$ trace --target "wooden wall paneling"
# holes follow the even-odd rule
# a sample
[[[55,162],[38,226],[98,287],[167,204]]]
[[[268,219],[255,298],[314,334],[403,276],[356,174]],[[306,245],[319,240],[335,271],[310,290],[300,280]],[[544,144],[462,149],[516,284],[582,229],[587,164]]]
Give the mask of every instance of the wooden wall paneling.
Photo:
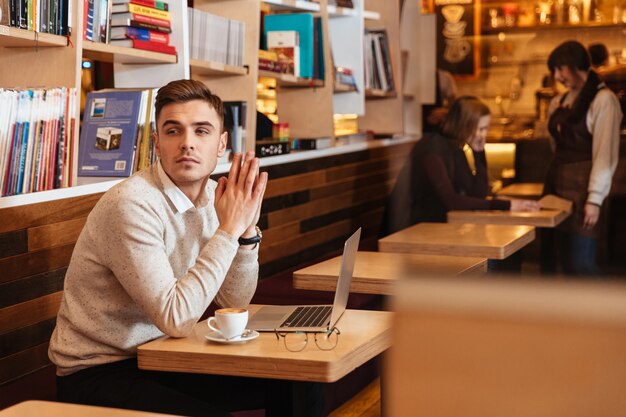
[[[270,198],[275,196],[309,189],[325,182],[325,174],[323,170],[318,170],[312,172],[275,179],[269,178],[265,193],[264,198]]]
[[[0,358],[8,356],[49,341],[51,335],[56,323],[56,318],[41,321],[32,325],[20,328],[0,335]]]
[[[362,175],[348,178],[347,179],[330,182],[324,186],[312,189],[310,194],[312,200],[329,196],[335,193],[344,192],[353,189],[358,189],[365,186],[396,179],[397,174],[401,167],[402,166],[393,166],[386,169],[378,170],[366,175]]]
[[[27,301],[63,290],[63,286],[65,275],[67,268],[61,268],[56,270],[48,271],[32,276],[0,285],[0,309],[14,304]]]
[[[70,243],[75,243],[86,221],[87,216],[79,218],[57,223],[41,226],[33,227],[28,229],[28,249],[30,252],[50,247],[58,246]]]
[[[268,243],[271,244],[285,240],[293,237],[299,235],[300,231],[300,221],[295,221],[280,226],[263,230],[263,243],[264,245]]]
[[[26,230],[18,230],[14,231],[0,234],[0,258],[2,258],[20,254],[28,252],[27,235]]]
[[[340,209],[345,208],[354,203],[365,201],[377,195],[386,195],[388,192],[385,185],[377,185],[357,191],[353,190],[349,192],[331,196],[323,199],[315,200],[309,203],[272,212],[268,214],[268,222],[270,227],[272,227],[292,221],[308,218]]]
[[[48,344],[47,342],[1,359],[0,360],[0,386],[5,383],[9,382],[48,365],[50,364],[48,357]]]
[[[11,257],[0,259],[0,271],[3,271],[0,275],[0,284],[44,272],[68,266],[74,246],[74,242],[66,245],[54,247]]]
[[[3,220],[0,224],[0,233],[65,221],[87,216],[93,207],[101,197],[102,193],[89,195],[34,204],[0,209],[0,214]]]
[[[59,291],[54,293],[31,300],[9,306],[10,307],[0,308],[0,334],[4,333],[45,320],[56,317],[60,306],[63,292]]]

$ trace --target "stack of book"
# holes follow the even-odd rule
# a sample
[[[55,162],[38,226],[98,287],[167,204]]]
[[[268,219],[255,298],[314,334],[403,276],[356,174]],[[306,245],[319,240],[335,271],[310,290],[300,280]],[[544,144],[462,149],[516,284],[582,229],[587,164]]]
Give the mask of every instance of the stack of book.
[[[87,96],[81,132],[78,162],[78,176],[111,177],[127,176],[150,165],[156,158],[152,136],[156,129],[154,107],[157,89],[118,89],[89,92]]]
[[[395,90],[393,74],[393,69],[391,60],[389,44],[386,30],[382,29],[380,30],[367,30],[364,37],[365,75],[365,88],[370,89],[382,90],[392,94]]]
[[[321,18],[310,13],[292,13],[288,14],[271,14],[264,16],[263,35],[268,50],[268,34],[276,31],[297,32],[297,40],[292,38],[291,43],[297,43],[299,51],[299,62],[298,69],[300,77],[305,78],[324,79],[323,34],[322,36]]]
[[[262,48],[259,52],[259,56],[258,61],[260,71],[261,70],[269,71],[279,73],[283,72],[280,64],[278,58],[278,54],[273,51],[262,50]]]
[[[7,26],[39,32],[66,36],[71,34],[72,1],[68,0],[0,0],[0,26]]]
[[[72,171],[74,150],[76,146],[75,136],[76,104],[77,96],[75,88],[52,88],[50,89],[0,89],[0,154],[0,196],[6,196],[72,186]]]
[[[287,31],[268,31],[266,35],[266,45],[269,51],[276,53],[280,71],[281,73],[290,74],[299,77],[300,75],[300,53],[298,32],[293,30]]]
[[[198,9],[188,8],[189,24],[190,28],[189,32],[190,40],[191,59],[206,61],[230,65],[239,67],[243,67],[243,55],[246,25],[245,22],[231,19],[209,13]]]
[[[169,44],[169,34],[172,30],[168,3],[157,0],[114,0],[111,10],[110,31],[110,44],[168,54],[176,55],[176,48]]]

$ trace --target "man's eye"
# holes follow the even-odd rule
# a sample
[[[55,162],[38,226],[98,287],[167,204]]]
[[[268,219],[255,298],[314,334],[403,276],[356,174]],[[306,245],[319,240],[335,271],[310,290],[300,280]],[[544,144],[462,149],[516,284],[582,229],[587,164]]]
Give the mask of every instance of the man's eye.
[[[169,128],[171,129],[166,129],[166,134],[171,135],[177,134],[179,131],[180,130],[173,128]]]
[[[210,131],[207,129],[199,129],[195,132],[197,132],[197,134],[202,135],[206,135],[210,134]]]

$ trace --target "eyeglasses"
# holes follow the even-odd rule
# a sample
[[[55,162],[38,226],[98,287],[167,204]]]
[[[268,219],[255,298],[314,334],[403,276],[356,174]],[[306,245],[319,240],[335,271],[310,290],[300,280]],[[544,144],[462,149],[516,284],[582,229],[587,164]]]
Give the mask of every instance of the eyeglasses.
[[[309,340],[309,334],[313,334],[315,343],[320,350],[330,351],[337,347],[340,331],[336,326],[331,329],[323,332],[306,332],[302,331],[290,332],[280,332],[275,329],[275,334],[278,341],[281,337],[283,339],[285,347],[288,351],[295,352],[299,352],[305,349]]]

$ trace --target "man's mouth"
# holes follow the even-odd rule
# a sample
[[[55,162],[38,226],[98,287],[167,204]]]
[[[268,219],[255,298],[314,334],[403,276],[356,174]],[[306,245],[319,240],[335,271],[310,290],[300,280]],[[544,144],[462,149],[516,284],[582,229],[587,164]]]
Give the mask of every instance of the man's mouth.
[[[177,163],[183,163],[188,162],[195,163],[199,163],[199,161],[193,157],[185,156],[186,157],[181,157],[176,160]]]

